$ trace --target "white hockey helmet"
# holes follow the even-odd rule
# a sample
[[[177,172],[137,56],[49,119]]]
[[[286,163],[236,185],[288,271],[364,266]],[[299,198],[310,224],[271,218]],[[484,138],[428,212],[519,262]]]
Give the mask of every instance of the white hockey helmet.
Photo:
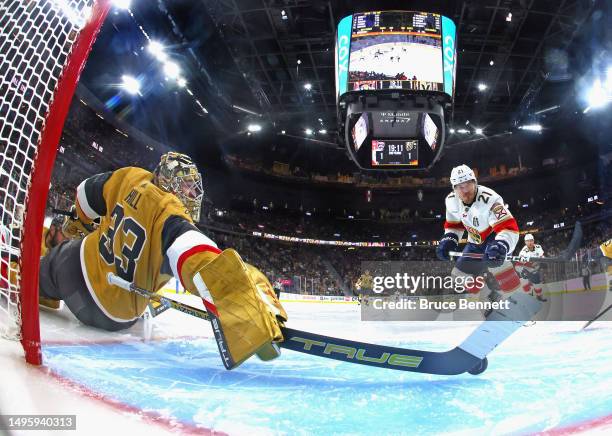
[[[457,185],[468,181],[473,180],[476,182],[476,177],[474,171],[468,166],[464,164],[453,168],[451,172],[450,181],[451,185],[453,188]]]
[[[531,234],[527,234],[524,236],[524,240],[527,241],[531,240],[532,241],[534,240],[534,236]]]

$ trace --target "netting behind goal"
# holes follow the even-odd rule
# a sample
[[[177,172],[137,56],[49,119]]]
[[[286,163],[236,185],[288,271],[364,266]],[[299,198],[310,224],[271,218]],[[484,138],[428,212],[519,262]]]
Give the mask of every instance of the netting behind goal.
[[[78,78],[97,33],[109,8],[110,0],[0,0],[0,250],[0,336],[22,340],[27,362],[41,364],[38,316],[38,270],[44,214],[51,173],[63,124]]]

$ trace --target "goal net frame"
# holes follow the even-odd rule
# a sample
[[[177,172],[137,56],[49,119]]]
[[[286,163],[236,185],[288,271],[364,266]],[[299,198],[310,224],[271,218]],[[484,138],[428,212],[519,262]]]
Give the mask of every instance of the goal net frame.
[[[25,358],[28,363],[38,365],[42,363],[38,300],[39,267],[44,218],[51,176],[65,119],[73,97],[79,77],[98,34],[111,6],[111,0],[6,0],[0,7],[0,84],[6,92],[23,93],[19,96],[21,109],[8,105],[8,116],[19,116],[19,111],[34,98],[43,99],[51,95],[49,101],[42,101],[42,105],[47,107],[40,130],[36,130],[38,126],[28,126],[34,133],[30,135],[31,141],[26,141],[14,133],[20,128],[17,122],[10,121],[0,128],[0,149],[5,151],[0,160],[1,165],[11,170],[2,175],[19,188],[25,174],[20,174],[17,182],[12,180],[16,164],[12,162],[7,150],[11,147],[22,153],[26,161],[33,155],[30,173],[26,174],[25,201],[21,202],[18,196],[9,201],[7,191],[0,202],[4,224],[10,219],[19,243],[18,264],[11,284],[0,290],[9,310],[12,304],[16,314],[7,313],[7,322],[13,322],[19,330],[14,339],[20,339],[25,352]],[[19,75],[23,70],[24,58],[35,65],[29,65],[36,73],[43,70],[35,87],[30,77],[22,78],[29,83],[20,84]],[[57,56],[59,62],[65,58],[58,76],[54,76],[55,68],[50,72],[44,69],[50,60],[42,55]],[[6,271],[6,255],[3,261],[3,282],[10,282],[11,277]],[[15,217],[17,208],[23,209],[23,220]],[[0,121],[5,122],[4,113],[0,110]],[[41,83],[45,87],[40,95]],[[16,294],[19,301],[12,301]],[[4,97],[0,94],[0,106]],[[25,143],[27,150],[21,150]],[[26,72],[32,70],[25,67]]]

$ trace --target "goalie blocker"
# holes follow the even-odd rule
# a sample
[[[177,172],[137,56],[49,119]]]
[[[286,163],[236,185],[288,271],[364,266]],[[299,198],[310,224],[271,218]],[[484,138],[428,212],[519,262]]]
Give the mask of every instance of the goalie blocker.
[[[272,286],[264,274],[249,264],[244,263],[236,251],[228,248],[205,266],[191,265],[188,259],[182,269],[198,271],[192,276],[191,282],[184,283],[188,289],[197,289],[211,318],[211,323],[223,362],[227,369],[231,369],[239,365],[249,357],[255,353],[263,360],[270,360],[280,355],[280,349],[273,344],[284,341],[280,326],[289,318],[277,298]]]

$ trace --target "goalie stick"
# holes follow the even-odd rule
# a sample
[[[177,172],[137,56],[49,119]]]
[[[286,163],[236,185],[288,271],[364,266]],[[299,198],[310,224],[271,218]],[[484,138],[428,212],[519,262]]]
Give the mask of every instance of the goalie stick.
[[[488,366],[487,355],[514,332],[524,324],[524,320],[530,320],[540,308],[542,303],[525,294],[517,294],[508,298],[512,306],[511,310],[505,312],[493,311],[462,344],[448,351],[440,352],[401,348],[336,338],[293,329],[285,327],[281,328],[285,341],[278,343],[280,347],[307,354],[353,363],[390,369],[442,375],[455,375],[467,372],[474,375],[482,373]],[[107,279],[109,283],[146,297],[187,314],[206,320],[211,320],[210,314],[206,311],[145,290],[109,272]]]
[[[612,309],[612,304],[605,309],[601,312],[594,318],[586,323],[582,328],[581,330],[583,330],[590,326],[593,323],[599,319],[610,310]]]

